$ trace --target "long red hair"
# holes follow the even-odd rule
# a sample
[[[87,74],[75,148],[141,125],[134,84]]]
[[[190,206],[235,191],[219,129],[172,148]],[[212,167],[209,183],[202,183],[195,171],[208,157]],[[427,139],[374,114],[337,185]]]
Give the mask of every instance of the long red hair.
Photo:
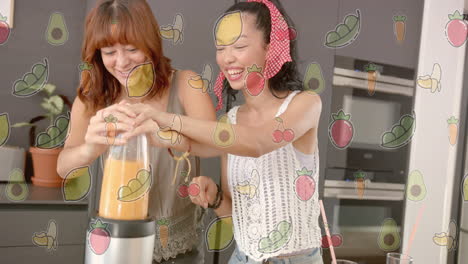
[[[153,63],[156,75],[153,87],[145,98],[147,99],[162,95],[165,90],[169,88],[169,79],[172,69],[169,59],[163,55],[162,46],[162,42],[159,30],[159,26],[146,0],[101,0],[97,6],[91,10],[86,19],[82,49],[82,61],[92,65],[91,74],[82,74],[82,79],[78,88],[78,96],[84,102],[89,113],[95,113],[96,111],[116,102],[123,90],[119,81],[108,72],[105,67],[102,60],[100,49],[104,47],[112,46],[117,43],[134,45],[138,49],[142,51]]]

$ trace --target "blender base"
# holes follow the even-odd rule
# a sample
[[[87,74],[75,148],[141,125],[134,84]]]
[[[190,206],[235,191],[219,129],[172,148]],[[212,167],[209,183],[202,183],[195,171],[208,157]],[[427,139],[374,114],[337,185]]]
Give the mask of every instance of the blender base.
[[[85,264],[148,264],[152,264],[155,239],[155,221],[151,219],[143,220],[115,220],[95,217],[90,220],[90,227],[87,232],[85,252]],[[103,225],[95,225],[99,221]]]

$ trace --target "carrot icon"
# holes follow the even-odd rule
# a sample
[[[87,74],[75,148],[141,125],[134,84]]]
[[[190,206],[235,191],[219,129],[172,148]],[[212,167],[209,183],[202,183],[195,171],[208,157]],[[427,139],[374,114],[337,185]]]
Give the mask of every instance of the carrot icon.
[[[106,136],[107,142],[109,145],[113,145],[115,141],[116,133],[117,129],[116,128],[116,122],[119,120],[111,114],[110,115],[104,118],[104,120],[106,123]]]
[[[405,22],[406,20],[406,16],[393,16],[394,26],[394,33],[399,44],[402,44],[403,40],[404,41],[406,30],[406,26]]]
[[[368,93],[371,97],[375,92],[376,83],[377,75],[377,70],[376,72],[377,67],[374,63],[370,63],[366,65],[365,66],[365,71],[369,74],[367,75],[368,85]]]
[[[365,187],[365,179],[366,175],[365,172],[361,171],[358,171],[354,173],[356,188],[359,198],[362,199],[364,195]]]
[[[452,146],[453,146],[456,144],[458,135],[458,122],[460,121],[453,116],[451,116],[450,119],[447,120],[449,132],[449,141]]]
[[[167,248],[169,237],[169,230],[168,226],[169,222],[168,220],[163,218],[163,219],[158,220],[157,223],[159,226],[159,237],[162,248]]]
[[[84,62],[79,65],[80,75],[80,81],[83,82],[85,78],[90,78],[91,72],[89,71],[91,71],[93,67],[91,66],[94,66],[86,62]]]

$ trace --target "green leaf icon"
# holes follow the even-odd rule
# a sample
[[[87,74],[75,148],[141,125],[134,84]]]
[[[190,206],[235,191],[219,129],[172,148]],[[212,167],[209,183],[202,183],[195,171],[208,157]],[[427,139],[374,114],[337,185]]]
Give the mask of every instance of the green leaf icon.
[[[278,250],[284,246],[289,242],[292,232],[292,227],[290,223],[286,221],[281,221],[277,226],[277,230],[274,230],[269,233],[268,237],[265,237],[261,239],[260,238],[258,251],[264,253],[270,253],[274,252]]]
[[[207,248],[208,252],[221,251],[225,250],[227,248],[232,244],[234,237],[233,224],[231,215],[228,217],[223,217],[214,219],[209,225],[206,234],[206,238]]]
[[[1,114],[0,115],[0,147],[4,145],[7,141],[9,137],[10,133],[10,125],[8,113],[3,113]]]
[[[47,130],[37,135],[36,141],[36,145],[38,148],[49,149],[59,147],[64,144],[67,134],[67,130],[69,122],[69,118],[65,116],[60,116],[55,120],[55,125],[49,126]]]
[[[357,15],[353,14],[348,14],[345,18],[343,23],[337,25],[334,31],[330,31],[326,34],[326,38],[325,45],[330,48],[341,48],[346,46],[352,43],[357,37],[359,33],[360,29],[360,11],[358,8],[356,11]]]
[[[127,185],[119,188],[118,193],[118,201],[129,202],[134,201],[144,196],[149,190],[151,186],[152,182],[152,178],[151,169],[149,170],[142,169],[137,173],[136,178],[130,180]]]
[[[355,179],[361,178],[365,178],[366,177],[366,173],[362,171],[358,171],[353,174],[353,175]]]
[[[381,145],[382,147],[392,149],[401,147],[407,144],[411,139],[414,133],[415,129],[415,119],[414,112],[412,116],[408,114],[401,117],[399,124],[394,125],[391,131],[385,132],[382,137],[382,141]]]
[[[402,15],[400,16],[396,15],[394,16],[393,17],[393,21],[396,22],[405,22],[406,20],[406,16]]]
[[[48,78],[48,62],[45,57],[44,63],[37,63],[33,65],[31,72],[25,73],[22,79],[18,79],[13,86],[13,95],[20,97],[26,97],[31,96],[41,91],[47,82]]]
[[[6,196],[10,201],[17,202],[23,201],[27,198],[29,194],[29,190],[27,185],[24,181],[24,175],[22,170],[17,168],[12,170],[9,175],[9,181],[7,185],[6,184],[5,192]]]
[[[169,220],[164,218],[163,218],[161,219],[160,219],[156,221],[157,225],[164,226],[168,226],[169,224]]]
[[[84,166],[75,169],[68,173],[64,180],[62,184],[62,190],[63,196],[65,201],[78,201],[84,199],[90,191],[91,183],[91,174],[88,166]]]

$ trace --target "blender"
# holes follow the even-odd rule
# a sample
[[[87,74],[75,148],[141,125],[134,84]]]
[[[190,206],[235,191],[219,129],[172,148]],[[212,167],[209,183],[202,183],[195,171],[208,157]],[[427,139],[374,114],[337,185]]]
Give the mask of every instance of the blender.
[[[126,264],[131,263],[152,264],[156,227],[155,220],[148,216],[148,198],[153,179],[151,166],[149,164],[149,144],[145,134],[128,139],[126,146],[110,146],[106,154],[100,199],[99,210],[96,215],[91,217],[86,239],[85,264]]]

